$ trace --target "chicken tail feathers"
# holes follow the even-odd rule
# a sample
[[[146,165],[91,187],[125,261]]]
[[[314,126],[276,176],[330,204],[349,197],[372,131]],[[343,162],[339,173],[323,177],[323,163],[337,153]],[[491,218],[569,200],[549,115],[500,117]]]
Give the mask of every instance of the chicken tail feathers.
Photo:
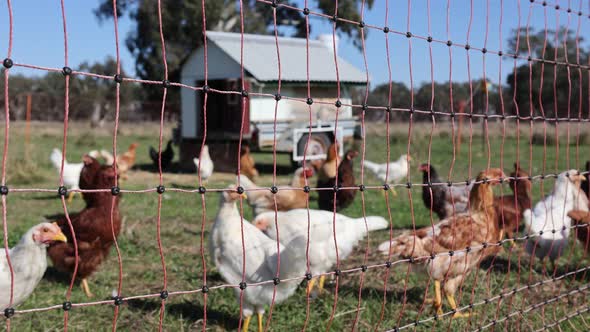
[[[369,232],[379,230],[385,229],[389,226],[389,222],[384,218],[379,216],[368,216],[366,217],[367,227]],[[363,231],[365,230],[364,219],[365,218],[358,218],[353,221],[353,222],[357,223],[362,226]]]
[[[380,169],[380,165],[378,164],[365,159],[364,162],[364,167],[375,175],[377,175],[378,174]]]
[[[430,249],[432,246],[432,242],[424,242],[424,240],[419,238],[412,234],[405,235],[401,235],[393,239],[390,245],[390,241],[383,242],[378,248],[381,253],[387,256],[391,250],[391,256],[397,256],[404,259],[412,257],[424,257],[431,254]]]
[[[280,278],[285,279],[302,276],[305,272],[307,268],[306,251],[307,237],[302,235],[295,238],[286,245],[284,250],[281,252],[280,261]]]
[[[154,147],[150,146],[149,149],[150,158],[154,161],[157,162],[159,158],[158,152]]]
[[[101,150],[100,153],[103,159],[104,158],[105,160],[105,164],[108,165],[112,165],[115,161],[115,159],[113,155],[109,152],[105,150]]]
[[[386,255],[389,253],[390,247],[393,249],[393,244],[392,242],[388,241],[386,241],[382,243],[378,246],[378,249],[382,254]],[[391,243],[391,245],[389,244]]]
[[[246,189],[253,189],[258,188],[254,182],[247,176],[243,174],[240,174],[238,179],[241,186],[245,188]]]
[[[55,168],[60,169],[61,167],[62,153],[59,149],[55,148],[54,148],[50,156],[50,159],[52,163]],[[67,164],[67,161],[64,160],[64,164]]]

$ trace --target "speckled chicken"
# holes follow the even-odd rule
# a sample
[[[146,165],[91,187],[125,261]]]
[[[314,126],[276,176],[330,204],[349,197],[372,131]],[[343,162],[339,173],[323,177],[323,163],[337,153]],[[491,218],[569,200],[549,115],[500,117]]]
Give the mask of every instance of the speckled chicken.
[[[497,223],[492,186],[499,183],[499,179],[506,177],[501,169],[490,169],[480,173],[477,177],[477,183],[473,185],[470,196],[469,212],[454,215],[432,226],[426,227],[410,233],[401,235],[380,245],[379,250],[386,255],[390,253],[405,258],[414,258],[420,267],[424,267],[424,271],[434,279],[435,293],[433,304],[437,313],[442,314],[442,303],[441,282],[448,302],[452,309],[458,308],[454,296],[458,287],[469,272],[483,259],[499,252],[500,246],[490,246],[482,247],[482,243],[496,243],[502,238],[503,234]],[[467,316],[458,312],[452,316],[457,317]],[[443,254],[432,259],[427,257],[438,254]],[[452,256],[447,254],[451,251],[455,252]],[[469,246],[469,252],[464,251]]]

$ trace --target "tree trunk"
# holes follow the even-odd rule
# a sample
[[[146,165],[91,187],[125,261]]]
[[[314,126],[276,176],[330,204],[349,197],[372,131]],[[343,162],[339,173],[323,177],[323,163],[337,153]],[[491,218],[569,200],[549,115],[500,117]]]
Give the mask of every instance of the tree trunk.
[[[104,124],[103,118],[102,115],[102,108],[99,102],[94,102],[93,105],[94,108],[92,114],[91,113],[90,124],[91,128],[101,128]]]

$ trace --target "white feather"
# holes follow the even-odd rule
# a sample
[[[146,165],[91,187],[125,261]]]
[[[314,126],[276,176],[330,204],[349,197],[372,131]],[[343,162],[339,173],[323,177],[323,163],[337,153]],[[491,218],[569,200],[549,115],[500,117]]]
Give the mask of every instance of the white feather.
[[[208,147],[206,144],[201,151],[201,160],[198,158],[194,158],[193,161],[195,165],[197,170],[197,174],[200,174],[202,180],[207,180],[211,176],[213,172],[214,166],[213,162],[210,157]],[[201,168],[199,171],[199,160]]]
[[[315,275],[327,272],[336,262],[336,249],[334,241],[333,212],[320,210],[309,210],[309,219],[310,223],[309,256],[311,273]],[[368,216],[366,225],[363,217],[355,219],[336,213],[336,236],[338,247],[339,259],[344,259],[350,254],[355,246],[367,235],[367,231],[373,231],[387,228],[389,224],[387,220],[379,216]],[[279,237],[281,243],[287,243],[298,237],[303,236],[307,241],[308,227],[308,209],[295,209],[284,212],[277,212],[277,222],[279,230]],[[275,224],[275,211],[261,213],[255,218],[254,224],[260,221],[269,227],[264,231],[270,238],[277,239],[277,228]],[[306,252],[306,241],[299,250]]]
[[[47,267],[46,248],[47,246],[43,244],[38,244],[33,241],[33,232],[41,225],[36,225],[24,234],[17,245],[9,250],[9,254],[14,273],[14,297],[13,306],[17,306],[26,300],[34,290],[44,274]],[[9,306],[10,296],[11,275],[6,255],[4,250],[0,250],[0,312]]]
[[[387,176],[387,183],[398,183],[407,177],[408,169],[408,156],[405,154],[399,157],[398,160],[389,163],[379,164],[366,160],[364,162],[364,168],[369,171],[375,176],[385,183],[386,180],[386,174]],[[389,174],[386,173],[389,168]]]
[[[535,237],[528,240],[525,247],[528,253],[542,259],[548,256],[551,261],[555,261],[559,256],[563,255],[568,244],[568,238],[570,233],[571,219],[566,215],[573,210],[579,210],[588,211],[588,200],[586,196],[571,180],[565,173],[576,174],[577,170],[570,170],[570,171],[559,174],[552,193],[536,204],[533,210],[525,210],[523,213],[525,228],[528,234],[535,234]],[[543,230],[543,235],[537,235]]]
[[[242,235],[241,218],[235,203],[228,198],[228,194],[224,192],[221,199],[221,204],[214,224],[212,228],[209,243],[211,257],[224,280],[228,283],[236,285],[243,280],[248,284],[272,280],[277,275],[277,261],[280,255],[280,278],[284,279],[303,276],[306,270],[305,251],[300,249],[305,242],[304,238],[295,238],[285,246],[279,244],[277,253],[277,242],[271,239],[247,221],[243,219],[244,252],[242,248]],[[272,283],[252,287],[247,287],[244,291],[242,315],[249,316],[254,312],[263,313],[264,307],[270,304],[272,300],[274,287]],[[280,303],[293,294],[297,288],[298,282],[292,281],[283,281],[277,286],[276,291],[275,303]],[[245,252],[245,272],[243,276],[243,262],[242,257]],[[236,295],[239,301],[240,290],[236,288]]]
[[[64,185],[70,189],[79,189],[79,182],[80,174],[84,165],[83,163],[69,163],[64,157],[63,179]],[[50,156],[50,159],[53,165],[59,174],[61,169],[62,154],[60,150],[56,148],[54,148]]]

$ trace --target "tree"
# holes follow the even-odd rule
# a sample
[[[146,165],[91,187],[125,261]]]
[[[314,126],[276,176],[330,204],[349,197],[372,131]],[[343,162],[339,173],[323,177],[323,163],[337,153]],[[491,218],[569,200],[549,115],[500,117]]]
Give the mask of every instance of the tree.
[[[549,62],[556,60],[562,63],[577,64],[576,38],[570,29],[566,35],[566,31],[563,27],[558,33],[559,41],[555,43],[555,31],[548,31],[545,39],[545,31],[535,31],[529,32],[529,41],[532,58],[538,58],[550,61],[543,64],[539,61],[533,61],[523,64],[517,67],[516,74],[511,73],[507,78],[509,100],[512,107],[508,110],[514,115],[517,111],[523,116],[529,116],[532,109],[533,115],[538,116],[543,114],[547,117],[567,117],[570,110],[570,117],[577,117],[579,109],[588,110],[588,78],[585,70],[582,70],[581,79],[577,68],[561,64],[555,65]],[[518,54],[528,56],[526,33],[521,31]],[[580,64],[587,64],[589,55],[588,51],[580,48]],[[514,36],[510,39],[509,44],[512,49],[516,49],[516,31]],[[513,94],[516,98],[516,105],[511,101]],[[580,106],[580,85],[582,89],[581,104]],[[582,43],[583,39],[580,37],[578,43]],[[543,78],[543,84],[541,87],[541,78]],[[568,96],[571,102],[568,106]],[[569,93],[571,86],[571,96]]]
[[[118,0],[117,5],[117,14],[121,17],[127,15],[136,22],[135,30],[126,37],[126,45],[135,58],[135,68],[139,77],[143,79],[158,80],[165,78],[162,57],[157,5],[156,0]],[[202,44],[202,0],[162,1],[162,24],[166,45],[167,61],[170,81],[180,81],[180,66],[193,50]],[[240,32],[239,2],[232,0],[205,1],[207,28],[211,30]],[[243,0],[244,32],[265,34],[273,30],[273,8],[268,4],[252,0]],[[280,29],[282,34],[289,33],[295,36],[305,36],[306,29],[304,14],[278,5],[277,10],[277,24],[290,29]],[[359,0],[341,0],[339,4],[339,16],[360,21]],[[112,1],[102,0],[95,10],[95,15],[101,20],[112,18],[113,14]],[[342,23],[337,25],[338,30],[354,40],[358,39],[359,31],[356,25]],[[148,99],[158,100],[162,94],[160,86],[144,85]],[[332,15],[334,10],[334,1],[316,0],[318,8],[323,12]],[[170,90],[171,98],[177,97],[177,90]],[[281,1],[280,3],[295,6],[291,1]],[[374,0],[367,0],[368,9],[372,6]],[[360,40],[355,44],[360,46]]]
[[[22,75],[11,75],[9,81],[10,112],[12,120],[24,120],[26,109],[26,100],[30,95],[32,110],[31,115],[33,120],[63,120],[65,104],[65,79],[61,72],[48,72],[42,77],[26,77]],[[92,123],[98,125],[102,123],[105,119],[114,117],[116,86],[115,82],[111,80],[106,80],[84,75],[72,75],[70,79],[69,94],[69,119],[91,119]],[[104,61],[91,64],[85,62],[80,65],[79,70],[104,75],[111,75],[116,69],[116,61],[112,58],[108,58]],[[137,84],[122,84],[120,91],[120,104],[123,109],[131,102],[137,99]],[[3,85],[3,80],[0,84],[1,89]]]
[[[389,105],[393,108],[409,108],[410,104],[410,91],[404,83],[398,82],[391,82],[391,103],[389,103],[389,83],[384,83],[378,86],[369,93],[367,105],[376,106],[385,107]],[[367,113],[367,118],[371,120],[385,120],[385,111],[372,110]],[[391,112],[390,121],[402,118],[401,112]]]

